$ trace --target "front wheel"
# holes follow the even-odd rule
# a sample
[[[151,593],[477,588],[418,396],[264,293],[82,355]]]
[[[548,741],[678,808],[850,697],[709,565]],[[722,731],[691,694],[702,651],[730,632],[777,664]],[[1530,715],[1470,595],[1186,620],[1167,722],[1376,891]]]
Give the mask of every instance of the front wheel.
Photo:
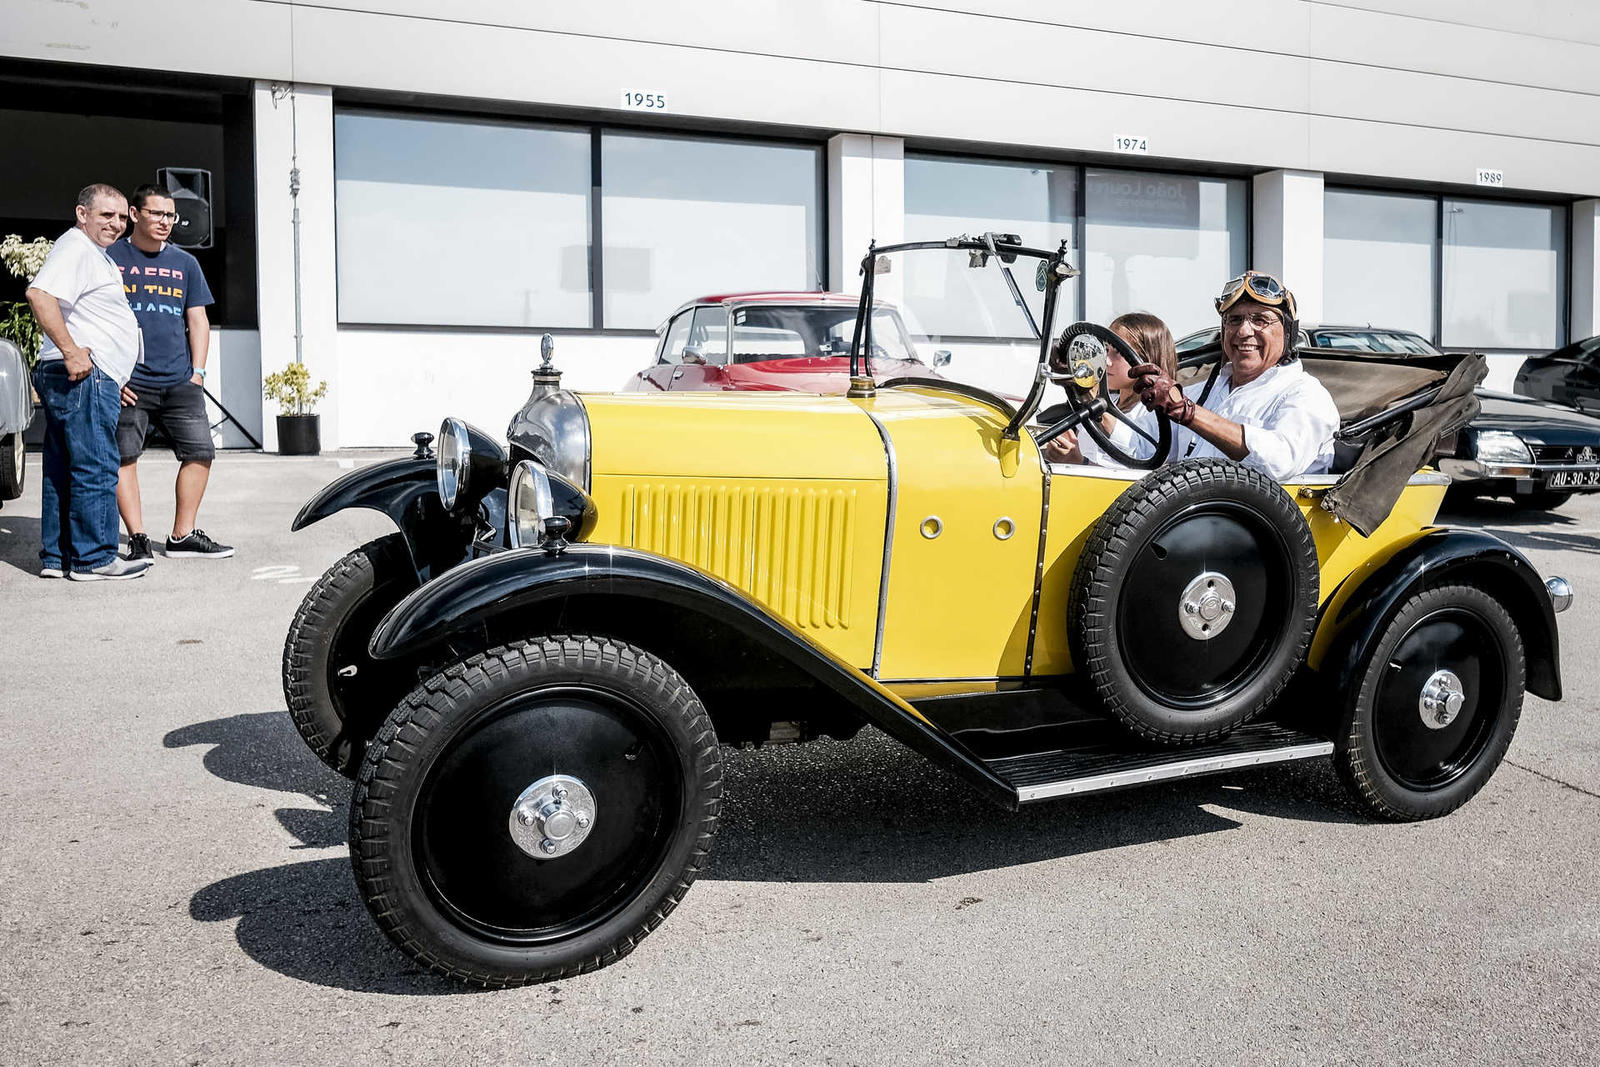
[[[395,710],[371,744],[351,804],[351,851],[358,887],[374,918],[400,948],[433,971],[478,985],[500,987],[554,979],[603,967],[631,951],[681,900],[708,857],[720,814],[721,764],[714,730],[697,695],[670,666],[642,649],[603,637],[555,636],[495,648],[444,669],[416,689]]]
[[[0,500],[16,499],[22,495],[25,482],[25,449],[22,434],[18,432],[0,436]]]
[[[323,763],[347,777],[354,778],[367,744],[390,711],[415,683],[418,674],[401,662],[374,660],[367,652],[368,641],[381,618],[417,586],[417,581],[402,535],[394,533],[363,544],[333,564],[311,588],[296,613],[287,634],[282,661],[283,690],[290,715],[304,741]]]
[[[1524,650],[1516,624],[1494,596],[1475,586],[1451,585],[1425,590],[1408,598],[1384,630],[1349,694],[1336,738],[1335,766],[1350,789],[1374,815],[1396,821],[1412,821],[1443,816],[1466,802],[1487,783],[1507,751],[1519,719],[1524,688]]]
[[[1573,496],[1571,492],[1540,490],[1514,499],[1518,503],[1533,509],[1546,511],[1558,508],[1565,504]]]

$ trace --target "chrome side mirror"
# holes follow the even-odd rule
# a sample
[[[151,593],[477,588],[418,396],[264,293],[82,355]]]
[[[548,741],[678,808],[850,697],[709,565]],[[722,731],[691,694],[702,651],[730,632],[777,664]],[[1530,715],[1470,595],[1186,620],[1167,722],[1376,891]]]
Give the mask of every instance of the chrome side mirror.
[[[950,350],[936,350],[933,355],[932,367],[937,368],[946,366],[950,364],[952,358],[952,354]]]
[[[702,365],[706,363],[702,346],[696,343],[685,344],[680,360],[686,364]]]

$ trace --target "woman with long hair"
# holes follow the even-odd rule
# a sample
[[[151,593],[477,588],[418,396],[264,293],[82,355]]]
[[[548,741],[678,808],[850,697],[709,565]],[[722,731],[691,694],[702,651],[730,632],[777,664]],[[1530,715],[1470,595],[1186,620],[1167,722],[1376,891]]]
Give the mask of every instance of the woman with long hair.
[[[1154,365],[1169,379],[1177,377],[1177,351],[1170,331],[1161,318],[1146,312],[1132,312],[1117,317],[1109,327],[1145,361]],[[1153,431],[1153,417],[1139,402],[1139,395],[1127,361],[1116,347],[1108,345],[1106,386],[1115,393],[1116,406],[1130,419],[1143,425],[1148,421]],[[1043,446],[1044,457],[1052,463],[1088,463],[1110,467],[1124,466],[1100,449],[1088,435],[1080,436],[1069,430]],[[1120,420],[1109,414],[1101,415],[1101,426],[1117,445],[1132,454],[1141,455],[1150,447]],[[1055,353],[1052,362],[1064,357],[1064,353]]]

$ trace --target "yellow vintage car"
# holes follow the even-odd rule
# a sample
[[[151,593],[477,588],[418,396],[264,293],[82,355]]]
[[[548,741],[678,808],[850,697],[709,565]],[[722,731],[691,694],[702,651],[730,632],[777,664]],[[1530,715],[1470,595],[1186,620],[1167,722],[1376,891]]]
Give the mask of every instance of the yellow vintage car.
[[[298,728],[321,759],[355,777],[351,847],[357,882],[374,918],[404,951],[435,971],[490,987],[546,980],[608,964],[628,952],[677,905],[706,861],[717,830],[726,746],[846,738],[870,724],[914,749],[1004,807],[1273,762],[1331,757],[1358,801],[1380,819],[1442,816],[1475,795],[1500,763],[1518,721],[1524,689],[1560,699],[1556,615],[1572,592],[1491,535],[1432,526],[1448,479],[1418,466],[1438,435],[1468,417],[1477,356],[1398,365],[1358,355],[1307,362],[1341,402],[1340,471],[1280,485],[1240,463],[1170,459],[1169,427],[1146,433],[1154,453],[1117,468],[1047,463],[1040,442],[1074,427],[1102,439],[1108,345],[1139,361],[1116,334],[1088,322],[1053,331],[1061,287],[1075,274],[1067,254],[992,234],[871,249],[865,260],[850,393],[571,394],[547,359],[504,444],[456,419],[443,423],[437,453],[356,470],[309,501],[295,528],[349,506],[373,507],[394,517],[400,532],[351,552],[308,593],[285,642],[285,691]],[[985,358],[1026,356],[1023,403],[940,379],[873,380],[872,309],[881,278],[901,278],[920,300],[934,292],[948,333],[913,334]],[[1046,395],[1058,388],[1063,402],[1038,423]]]

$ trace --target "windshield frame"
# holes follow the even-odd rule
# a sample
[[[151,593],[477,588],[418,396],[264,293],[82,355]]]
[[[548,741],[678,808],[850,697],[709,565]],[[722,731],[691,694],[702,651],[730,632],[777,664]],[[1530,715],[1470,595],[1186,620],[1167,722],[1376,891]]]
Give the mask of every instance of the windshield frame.
[[[1065,237],[1054,251],[1022,245],[1018,235],[988,233],[975,238],[964,234],[941,241],[918,241],[879,246],[873,241],[860,265],[864,277],[850,353],[852,393],[861,379],[863,354],[871,352],[874,293],[879,258],[917,250],[944,250],[967,253],[974,268],[987,267],[991,258],[997,261],[1013,300],[1022,312],[1039,346],[1035,371],[1029,393],[1004,430],[1004,438],[1017,440],[1022,427],[1037,410],[1048,382],[1048,358],[1060,285],[1081,273],[1068,260],[1069,247]],[[1009,267],[1018,257],[1041,260],[1045,284],[1041,321],[1036,321]],[[870,387],[871,378],[867,378],[862,388]]]

